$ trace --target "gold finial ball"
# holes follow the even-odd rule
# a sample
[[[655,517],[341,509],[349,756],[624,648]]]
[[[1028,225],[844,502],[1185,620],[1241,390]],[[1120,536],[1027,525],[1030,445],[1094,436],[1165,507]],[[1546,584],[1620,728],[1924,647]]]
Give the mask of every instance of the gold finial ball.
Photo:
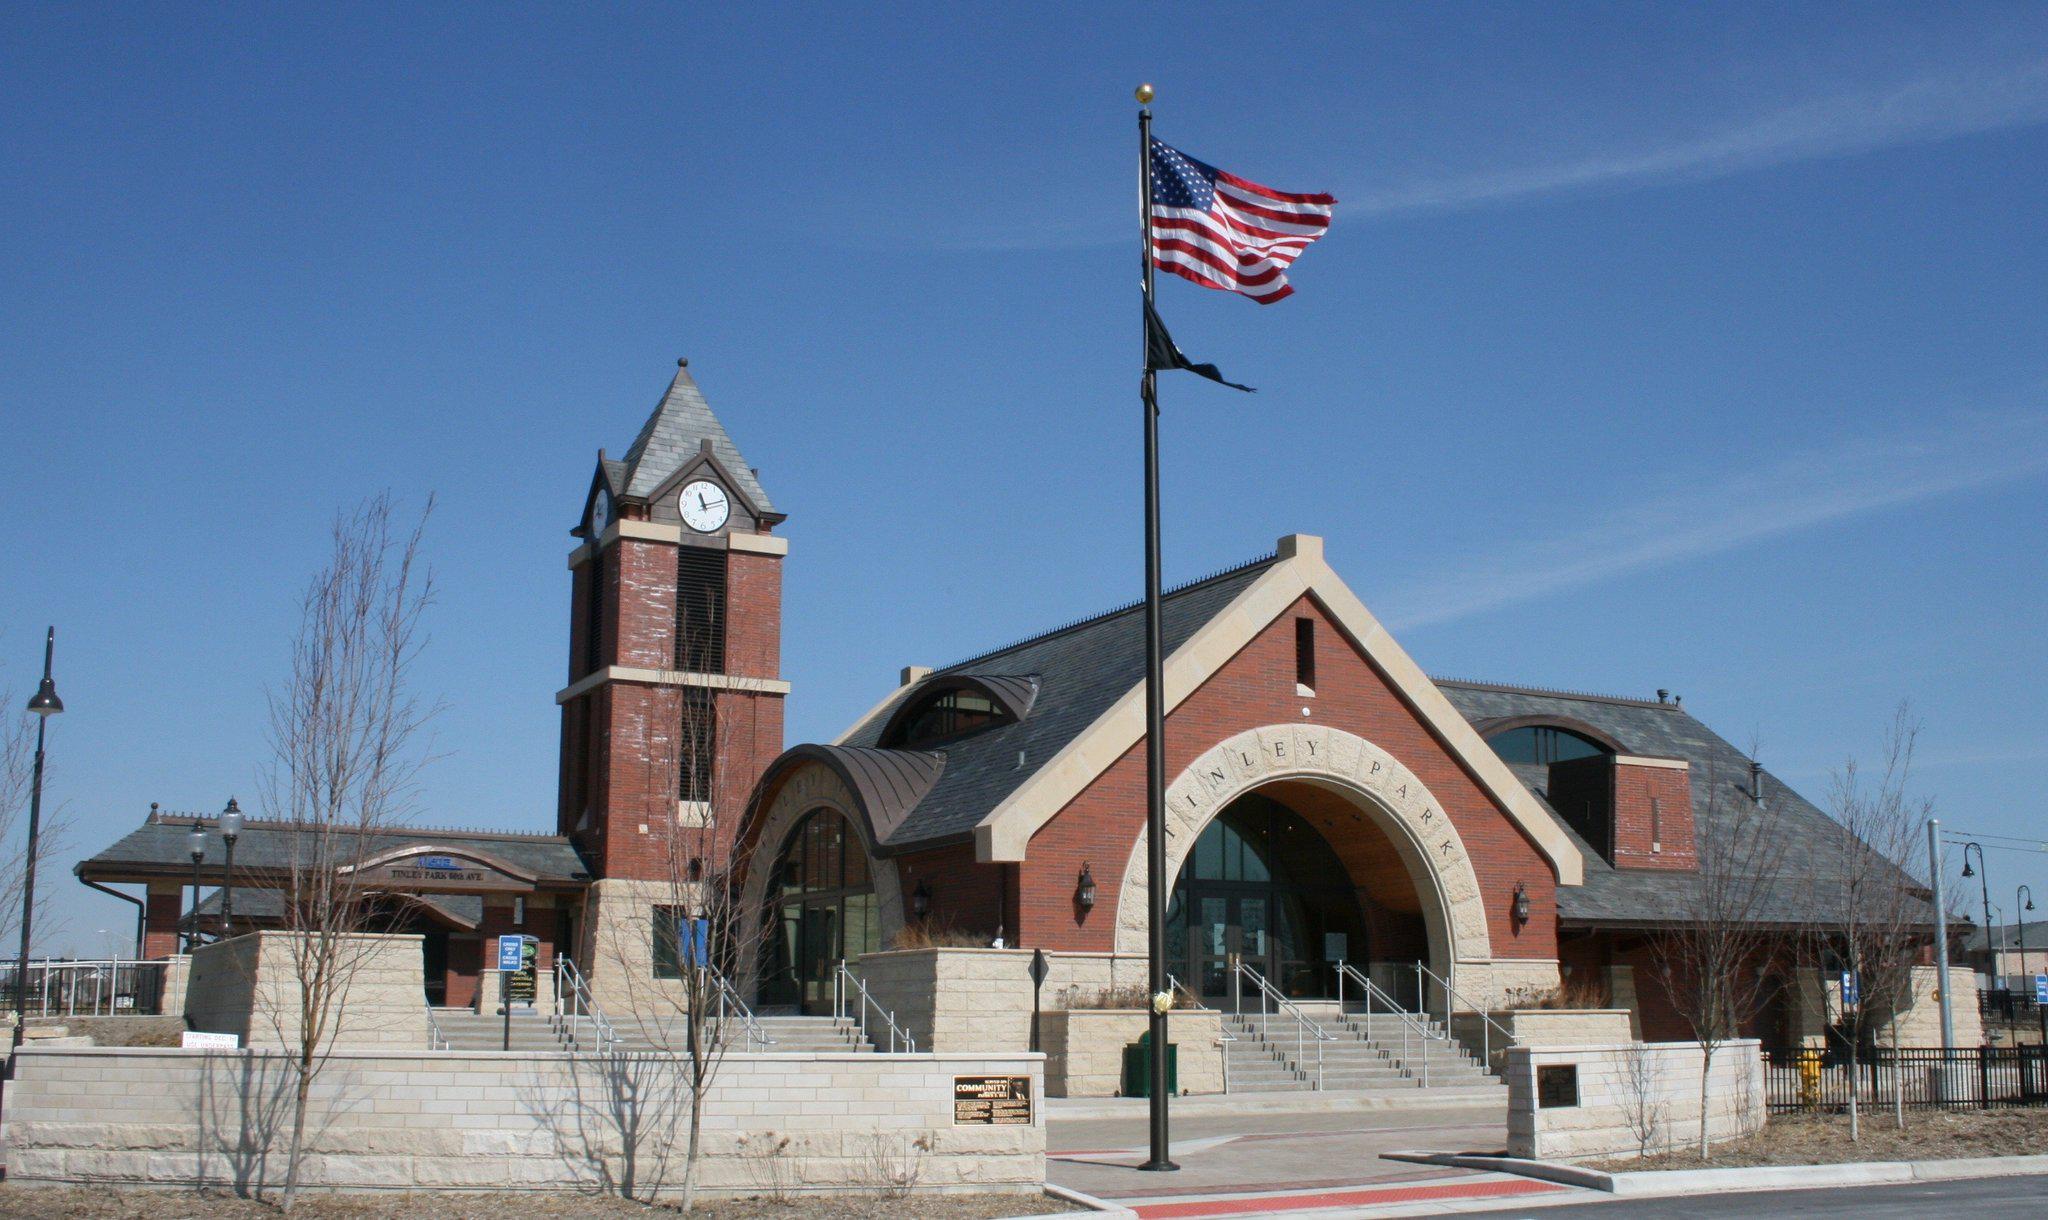
[[[1134,90],[1136,99],[1140,104],[1149,104],[1155,97],[1154,87],[1149,83],[1142,83]]]

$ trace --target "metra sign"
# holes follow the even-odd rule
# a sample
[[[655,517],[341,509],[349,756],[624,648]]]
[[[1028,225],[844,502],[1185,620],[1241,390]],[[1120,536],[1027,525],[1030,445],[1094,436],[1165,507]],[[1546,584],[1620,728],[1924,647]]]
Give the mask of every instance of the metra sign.
[[[419,866],[424,869],[435,870],[455,870],[460,867],[452,857],[429,855],[420,858]]]

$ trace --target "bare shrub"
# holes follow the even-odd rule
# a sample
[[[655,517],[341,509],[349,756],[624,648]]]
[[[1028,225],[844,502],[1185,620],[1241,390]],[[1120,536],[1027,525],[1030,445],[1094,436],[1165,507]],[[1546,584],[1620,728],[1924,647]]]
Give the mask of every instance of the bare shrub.
[[[907,923],[895,933],[891,940],[891,948],[899,950],[915,950],[949,948],[990,948],[990,938],[985,935],[962,930],[952,925],[935,926],[928,921]]]

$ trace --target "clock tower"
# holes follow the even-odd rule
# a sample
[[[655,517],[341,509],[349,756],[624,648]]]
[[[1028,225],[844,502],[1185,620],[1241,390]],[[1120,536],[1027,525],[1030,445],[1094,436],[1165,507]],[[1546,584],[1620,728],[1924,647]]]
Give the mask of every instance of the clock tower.
[[[601,452],[574,529],[568,684],[555,696],[562,714],[558,824],[595,866],[594,898],[601,901],[608,882],[644,886],[674,879],[679,827],[688,836],[693,870],[698,854],[715,854],[737,826],[754,783],[782,749],[784,701],[789,688],[780,676],[781,569],[788,542],[771,531],[783,520],[681,360],[671,385],[620,460]]]

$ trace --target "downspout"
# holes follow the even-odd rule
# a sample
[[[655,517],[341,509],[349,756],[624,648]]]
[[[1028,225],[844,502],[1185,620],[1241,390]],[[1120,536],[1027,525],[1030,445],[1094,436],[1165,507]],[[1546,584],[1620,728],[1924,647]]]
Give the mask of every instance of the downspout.
[[[83,877],[78,877],[82,884],[101,892],[136,905],[137,909],[134,960],[142,961],[145,942],[146,916],[146,900],[113,889],[106,885]]]

